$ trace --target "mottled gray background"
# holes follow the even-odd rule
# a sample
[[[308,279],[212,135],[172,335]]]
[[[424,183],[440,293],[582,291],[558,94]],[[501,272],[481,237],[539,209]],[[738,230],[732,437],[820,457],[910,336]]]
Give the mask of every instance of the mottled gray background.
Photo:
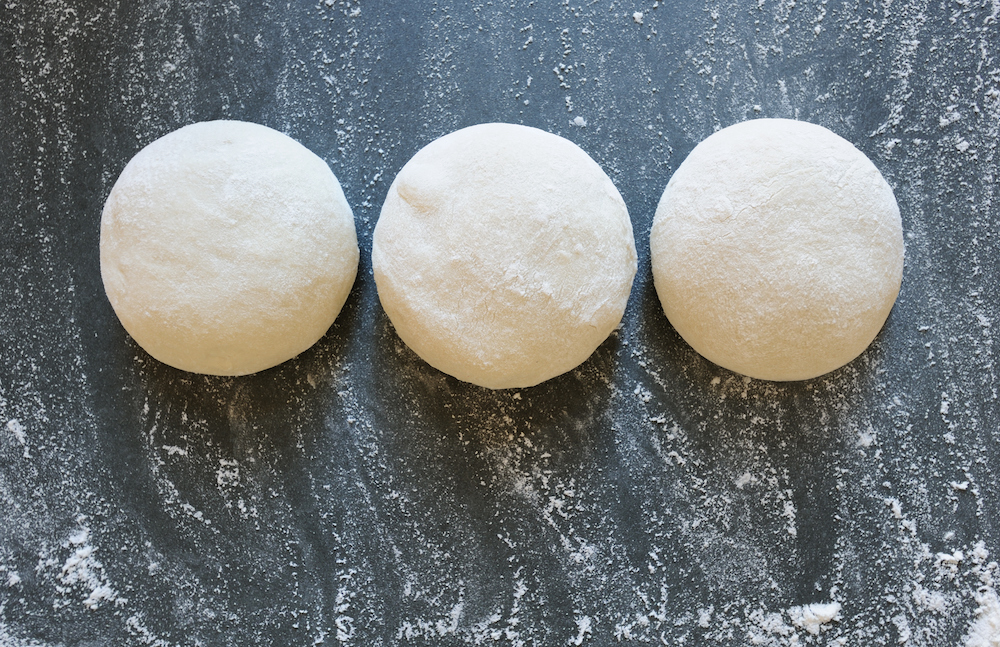
[[[0,645],[671,645],[972,645],[994,610],[1000,531],[1000,438],[994,341],[998,320],[997,139],[1000,126],[1000,4],[995,0],[759,0],[751,2],[478,0],[269,2],[14,0],[0,12]],[[533,389],[493,392],[460,383],[426,366],[399,341],[378,303],[369,260],[372,229],[394,174],[422,145],[455,129],[488,120],[529,124],[570,138],[602,165],[626,198],[636,235],[640,266],[623,326],[580,368]],[[883,331],[861,358],[822,379],[784,385],[745,379],[700,359],[674,332],[659,308],[649,272],[648,233],[656,203],[670,175],[695,144],[719,128],[754,117],[794,117],[827,126],[869,155],[897,193],[906,237],[903,289]],[[299,358],[258,375],[233,379],[186,374],[153,361],[125,335],[103,293],[97,239],[102,204],[122,167],[143,145],[185,124],[219,117],[261,122],[297,139],[332,165],[355,212],[363,254],[358,279],[342,315],[326,337]],[[839,602],[841,615],[813,635],[800,620],[803,604]]]

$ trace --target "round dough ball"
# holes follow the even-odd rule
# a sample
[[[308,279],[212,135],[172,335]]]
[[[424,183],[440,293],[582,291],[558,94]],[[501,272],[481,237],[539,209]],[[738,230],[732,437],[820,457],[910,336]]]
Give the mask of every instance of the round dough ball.
[[[899,292],[903,265],[903,242],[900,216],[893,192],[871,161],[850,143],[821,126],[786,119],[761,119],[733,125],[712,135],[695,148],[670,179],[656,211],[650,239],[654,283],[666,314],[677,331],[695,350],[716,364],[754,378],[779,381],[809,379],[839,368],[859,355],[880,331]]]
[[[403,341],[429,364],[459,379],[492,389],[529,387],[570,370],[586,360],[621,320],[637,266],[632,228],[624,202],[610,179],[584,151],[564,138],[529,127],[507,124],[483,124],[456,131],[425,146],[403,167],[390,188],[374,232],[372,262],[380,301]]]
[[[171,366],[193,372],[220,375],[244,375],[272,367],[306,350],[325,333],[343,306],[356,276],[359,253],[353,215],[337,180],[324,161],[287,136],[261,125],[235,121],[215,121],[188,125],[149,144],[130,161],[115,184],[105,205],[101,223],[101,269],[105,290],[124,328],[150,355]]]

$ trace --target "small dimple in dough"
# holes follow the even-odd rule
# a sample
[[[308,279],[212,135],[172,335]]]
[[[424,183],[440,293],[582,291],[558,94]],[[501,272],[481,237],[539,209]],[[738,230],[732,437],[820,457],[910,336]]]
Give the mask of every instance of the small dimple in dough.
[[[672,176],[657,208],[650,238],[653,279],[666,315],[679,333],[700,354],[719,365],[751,377],[778,381],[810,379],[841,367],[862,353],[883,326],[900,289],[903,265],[903,242],[900,216],[892,190],[868,158],[847,141],[817,124],[781,119],[759,119],[724,128],[698,145]]]
[[[261,125],[235,121],[215,121],[192,124],[158,139],[139,152],[124,169],[106,201],[101,222],[101,271],[107,295],[127,332],[153,357],[176,368],[204,374],[244,375],[272,367],[306,350],[324,334],[342,308],[356,276],[359,254],[353,216],[337,179],[321,159],[287,136]]]
[[[566,139],[529,127],[506,124],[485,124],[456,131],[429,144],[404,165],[389,190],[373,235],[372,263],[380,301],[402,340],[429,364],[459,379],[494,389],[532,386],[582,364],[620,322],[631,288],[637,262],[632,229],[625,204],[610,179],[586,153]]]

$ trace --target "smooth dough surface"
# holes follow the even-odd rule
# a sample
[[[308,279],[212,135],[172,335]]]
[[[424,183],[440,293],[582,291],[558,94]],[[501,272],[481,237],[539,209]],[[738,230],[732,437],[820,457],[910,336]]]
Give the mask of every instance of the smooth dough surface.
[[[235,121],[214,121],[189,125],[152,142],[130,161],[115,184],[104,207],[101,225],[101,272],[107,294],[126,331],[153,357],[176,368],[204,374],[244,375],[272,367],[306,350],[324,334],[342,308],[356,276],[359,252],[352,213],[338,181],[325,162],[293,139],[262,125]]]
[[[903,242],[900,216],[893,192],[871,161],[850,143],[821,126],[786,119],[761,119],[740,123],[717,132],[699,144],[674,173],[658,205],[650,238],[654,282],[667,317],[682,337],[704,357],[724,367],[755,378],[779,381],[810,379],[843,366],[864,351],[882,327],[899,292],[903,265]]]
[[[380,301],[403,341],[429,364],[459,379],[493,389],[531,386],[570,370],[584,361],[621,321],[636,270],[636,254],[630,219],[620,194],[605,173],[584,151],[564,138],[529,127],[506,124],[485,124],[458,130],[425,146],[402,168],[390,188],[374,232],[372,262]]]

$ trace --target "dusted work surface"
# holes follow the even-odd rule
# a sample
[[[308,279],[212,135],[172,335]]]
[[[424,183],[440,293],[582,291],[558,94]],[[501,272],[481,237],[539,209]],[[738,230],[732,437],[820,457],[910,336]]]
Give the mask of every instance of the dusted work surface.
[[[1000,550],[1000,423],[993,339],[1000,321],[997,245],[997,141],[1000,124],[1000,11],[995,2],[539,2],[142,3],[142,7],[56,0],[5,4],[0,14],[3,177],[0,300],[0,644],[7,645],[548,645],[579,644],[794,645],[989,645],[987,624],[1000,621],[995,562]],[[580,368],[532,389],[493,392],[458,382],[425,365],[399,341],[379,305],[369,262],[372,231],[389,184],[402,165],[430,140],[461,127],[488,121],[521,123],[566,136],[587,151],[614,180],[631,212],[640,266],[622,327]],[[866,152],[894,188],[902,215],[907,252],[902,291],[884,329],[862,357],[822,379],[782,384],[745,379],[700,359],[675,333],[661,311],[650,277],[648,234],[657,201],[671,174],[694,146],[718,128],[755,117],[791,117],[826,126]],[[142,146],[185,124],[220,117],[258,122],[290,134],[332,165],[354,210],[363,254],[358,279],[338,322],[315,347],[284,365],[243,379],[189,375],[153,361],[126,336],[103,293],[97,252],[101,206],[120,170]]]

